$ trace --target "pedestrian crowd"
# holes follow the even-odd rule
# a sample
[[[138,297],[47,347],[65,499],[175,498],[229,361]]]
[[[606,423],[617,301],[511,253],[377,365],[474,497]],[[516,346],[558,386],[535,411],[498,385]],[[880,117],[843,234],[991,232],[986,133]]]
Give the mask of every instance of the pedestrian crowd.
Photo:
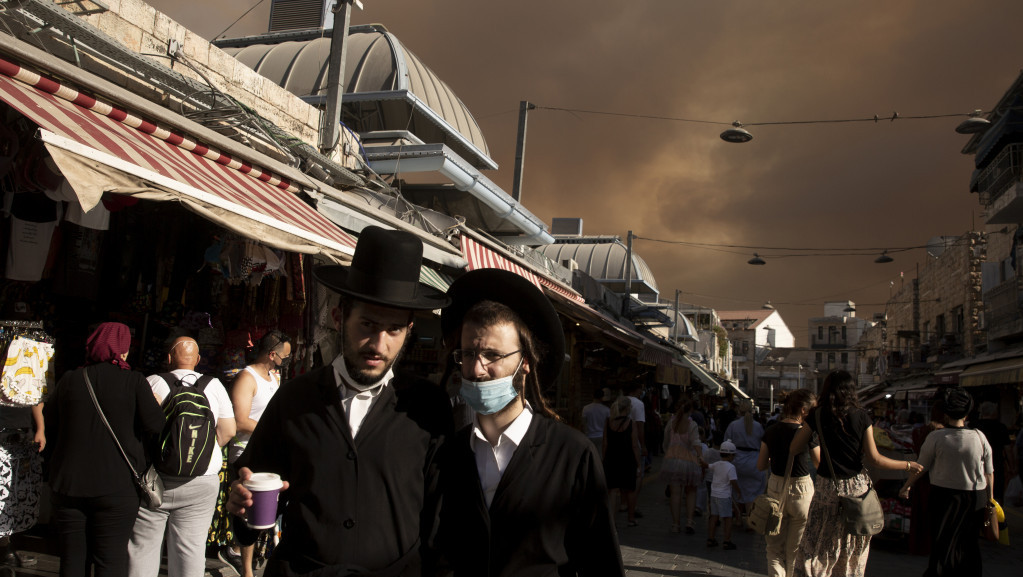
[[[655,479],[663,484],[674,533],[695,535],[700,517],[706,517],[706,546],[734,550],[733,533],[755,525],[765,503],[776,503],[778,524],[765,535],[769,576],[864,575],[871,534],[853,534],[843,521],[843,502],[870,493],[874,484],[866,469],[902,471],[907,478],[900,494],[926,510],[931,555],[926,575],[973,575],[980,571],[978,537],[990,499],[1022,499],[1010,438],[992,406],[981,404],[979,422],[967,423],[974,401],[963,388],[946,388],[931,423],[922,428],[916,461],[891,459],[877,450],[873,418],[858,404],[854,377],[841,370],[828,375],[819,394],[803,389],[789,392],[778,412],[765,421],[747,398],[720,406],[636,384],[616,392],[598,385],[582,413],[582,432],[566,425],[544,397],[559,377],[566,346],[561,321],[547,297],[523,277],[496,269],[474,270],[457,279],[446,293],[418,283],[423,245],[414,235],[371,227],[362,232],[350,267],[326,266],[314,270],[316,280],[342,297],[331,315],[341,343],[335,360],[281,384],[291,356],[292,343],[282,331],[270,331],[255,346],[250,364],[228,385],[199,371],[199,345],[190,335],[173,335],[166,343],[167,372],[144,376],[129,365],[130,328],[114,321],[100,324],[86,342],[88,363],[63,375],[42,406],[37,428],[43,430],[63,577],[156,577],[164,551],[169,577],[201,577],[211,551],[242,577],[251,577],[258,559],[268,576],[327,575],[624,575],[614,513],[626,512],[626,531],[642,522],[637,493]],[[441,388],[395,372],[413,329],[416,311],[441,310],[441,328],[460,387],[453,402]],[[263,502],[255,480],[279,477],[278,521],[267,526],[254,519]],[[156,475],[163,490],[158,503],[139,491],[140,480]],[[452,407],[464,407],[466,426],[456,428]],[[660,471],[652,471],[652,456],[663,453]],[[912,493],[919,489],[930,494],[925,502]]]

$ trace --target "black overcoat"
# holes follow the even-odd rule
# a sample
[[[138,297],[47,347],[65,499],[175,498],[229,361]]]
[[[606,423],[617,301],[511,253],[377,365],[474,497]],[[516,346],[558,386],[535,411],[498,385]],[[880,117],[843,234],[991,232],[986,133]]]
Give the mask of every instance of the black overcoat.
[[[473,426],[463,428],[446,444],[443,459],[443,505],[441,513],[440,542],[443,556],[458,576],[622,576],[624,571],[601,463],[592,443],[576,429],[534,413],[527,432],[506,468],[489,509],[486,505],[473,452],[468,442]]]
[[[418,575],[420,571],[421,541],[429,541],[436,525],[439,493],[435,457],[441,438],[416,421],[399,401],[392,386],[384,386],[353,441],[331,364],[285,383],[270,401],[236,467],[248,467],[254,472],[276,472],[291,485],[281,496],[279,511],[283,511],[282,538],[267,566],[266,575],[362,575]]]

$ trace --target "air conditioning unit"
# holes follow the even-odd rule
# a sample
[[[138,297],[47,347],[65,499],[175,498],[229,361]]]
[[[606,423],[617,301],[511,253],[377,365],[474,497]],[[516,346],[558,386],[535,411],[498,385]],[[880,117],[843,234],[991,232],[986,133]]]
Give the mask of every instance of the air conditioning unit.
[[[582,236],[583,226],[583,219],[579,218],[552,218],[551,234],[557,236]]]

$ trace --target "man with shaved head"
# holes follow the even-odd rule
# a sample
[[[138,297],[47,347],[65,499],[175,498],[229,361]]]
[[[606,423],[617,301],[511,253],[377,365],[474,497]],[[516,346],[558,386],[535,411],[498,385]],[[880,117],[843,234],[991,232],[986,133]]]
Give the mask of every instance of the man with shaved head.
[[[205,386],[200,385],[214,415],[217,441],[218,445],[207,468],[197,476],[177,477],[161,473],[165,486],[163,503],[157,511],[140,506],[129,547],[129,577],[154,577],[160,572],[160,552],[165,533],[167,537],[168,577],[196,577],[205,572],[205,542],[219,491],[219,472],[223,463],[222,447],[235,435],[236,427],[231,401],[222,383],[216,378],[206,377],[194,370],[200,360],[198,343],[192,338],[184,335],[169,340],[167,362],[171,373],[148,376],[148,380],[158,401],[162,404],[172,389],[166,379],[172,376],[179,383],[192,387],[202,380]]]

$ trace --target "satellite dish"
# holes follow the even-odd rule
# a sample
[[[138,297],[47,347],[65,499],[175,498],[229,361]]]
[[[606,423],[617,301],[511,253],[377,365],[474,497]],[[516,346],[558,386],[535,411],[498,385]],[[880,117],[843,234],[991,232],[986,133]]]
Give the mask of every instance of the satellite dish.
[[[926,248],[927,254],[936,259],[942,255],[946,248],[953,246],[957,238],[953,236],[934,236],[927,243]]]

